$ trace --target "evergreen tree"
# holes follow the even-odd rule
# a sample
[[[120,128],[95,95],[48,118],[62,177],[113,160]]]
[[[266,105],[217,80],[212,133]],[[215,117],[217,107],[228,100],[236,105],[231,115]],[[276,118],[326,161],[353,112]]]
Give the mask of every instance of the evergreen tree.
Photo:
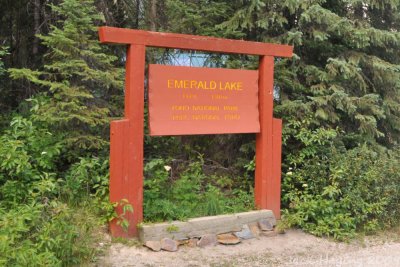
[[[41,87],[40,97],[35,97],[34,101],[35,119],[48,124],[55,134],[61,134],[65,136],[64,142],[66,146],[76,151],[80,149],[98,149],[107,143],[105,139],[107,125],[109,120],[109,108],[106,101],[110,99],[113,90],[122,88],[123,70],[114,66],[117,57],[108,55],[104,52],[106,47],[99,45],[95,23],[103,21],[102,17],[96,10],[93,0],[66,0],[59,5],[51,7],[59,18],[57,24],[52,26],[49,35],[38,35],[48,50],[44,57],[46,62],[41,70],[19,69],[10,69],[11,77],[15,79],[23,78]]]
[[[317,128],[323,126],[330,128],[339,127],[346,139],[350,140],[346,145],[353,146],[368,139],[389,146],[397,144],[400,139],[400,128],[399,59],[400,37],[398,30],[399,22],[398,9],[399,1],[327,1],[323,0],[311,1],[284,1],[253,0],[249,1],[234,1],[232,5],[238,10],[232,18],[219,26],[221,27],[244,32],[247,39],[295,44],[295,55],[293,59],[277,62],[276,83],[282,90],[282,105],[275,110],[286,119],[291,117],[295,120],[310,119],[310,127]]]

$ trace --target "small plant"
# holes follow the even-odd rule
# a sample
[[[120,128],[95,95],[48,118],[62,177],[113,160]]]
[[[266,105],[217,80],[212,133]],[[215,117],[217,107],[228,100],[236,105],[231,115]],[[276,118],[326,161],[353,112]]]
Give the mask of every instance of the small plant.
[[[172,225],[169,225],[166,229],[167,232],[170,233],[177,232],[179,231],[179,227],[175,225],[171,224]]]
[[[217,215],[222,213],[222,207],[223,203],[222,202],[223,196],[219,189],[211,185],[209,185],[205,194],[204,198],[205,204],[206,202],[205,209],[205,214],[208,215]]]
[[[115,213],[115,215],[109,219],[112,220],[117,220],[117,225],[120,225],[123,229],[123,230],[127,232],[129,227],[129,222],[126,217],[127,213],[129,212],[133,213],[133,208],[132,206],[127,199],[122,199],[118,202],[113,203],[114,208],[118,209],[119,207],[122,211],[122,213],[118,214]]]

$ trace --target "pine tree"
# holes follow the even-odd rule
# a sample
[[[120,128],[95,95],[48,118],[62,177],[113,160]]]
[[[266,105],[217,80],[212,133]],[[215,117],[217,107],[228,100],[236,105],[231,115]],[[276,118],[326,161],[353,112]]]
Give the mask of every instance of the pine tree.
[[[398,9],[400,5],[399,1],[327,1],[323,0],[313,1],[284,1],[253,0],[249,1],[236,1],[232,3],[237,11],[231,19],[218,26],[244,32],[247,39],[295,44],[295,57],[291,60],[277,62],[276,75],[276,82],[282,90],[282,105],[275,110],[283,117],[298,120],[309,118],[312,122],[310,126],[316,128],[323,126],[330,128],[339,127],[345,137],[353,136],[352,146],[368,139],[389,146],[397,144],[400,140],[400,105],[399,60],[400,42]]]
[[[9,70],[13,79],[23,78],[40,87],[41,94],[34,99],[34,118],[47,124],[58,134],[63,134],[65,138],[64,142],[66,146],[76,150],[83,149],[98,149],[108,143],[104,140],[106,126],[109,120],[109,109],[106,102],[113,90],[122,88],[123,69],[113,67],[117,57],[108,55],[104,52],[105,47],[99,45],[95,23],[103,21],[102,17],[96,10],[93,0],[65,0],[59,6],[50,6],[60,19],[56,24],[52,26],[49,34],[37,36],[48,49],[44,57],[46,62],[42,70],[18,69]]]

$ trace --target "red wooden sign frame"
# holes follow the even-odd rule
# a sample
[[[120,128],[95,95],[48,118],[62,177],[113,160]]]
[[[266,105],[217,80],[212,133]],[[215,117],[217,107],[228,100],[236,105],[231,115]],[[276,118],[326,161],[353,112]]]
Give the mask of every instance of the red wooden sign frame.
[[[155,47],[184,49],[214,52],[256,55],[260,56],[259,73],[259,108],[260,132],[256,134],[255,205],[261,209],[269,209],[273,211],[276,218],[280,219],[281,165],[281,142],[282,120],[273,118],[273,87],[274,57],[291,57],[293,52],[293,46],[265,43],[200,36],[154,32],[110,27],[99,27],[100,43],[128,44],[127,51],[125,93],[125,104],[124,119],[111,121],[110,154],[110,202],[118,202],[123,199],[127,199],[134,209],[134,213],[129,213],[125,216],[129,223],[129,227],[127,233],[115,220],[110,223],[111,234],[116,237],[130,237],[137,236],[137,224],[143,221],[143,154],[144,122],[144,90],[145,68],[145,47]],[[116,207],[116,213],[122,214],[122,207]]]

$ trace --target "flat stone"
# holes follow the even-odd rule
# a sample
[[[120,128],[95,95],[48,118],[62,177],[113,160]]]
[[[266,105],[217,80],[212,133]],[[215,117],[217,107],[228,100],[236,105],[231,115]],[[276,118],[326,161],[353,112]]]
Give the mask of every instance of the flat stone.
[[[243,225],[242,230],[238,232],[234,232],[234,235],[239,238],[244,239],[244,240],[254,238],[254,236],[249,228],[250,227],[246,224],[247,225]]]
[[[178,245],[180,244],[176,241],[169,238],[163,238],[161,241],[161,249],[167,251],[174,252],[178,250]]]
[[[252,224],[248,224],[249,228],[252,233],[254,237],[258,237],[260,235],[261,231],[258,226],[258,223],[250,223]]]
[[[277,236],[277,232],[273,230],[271,231],[263,231],[261,234],[264,236],[269,237],[273,237]]]
[[[227,233],[225,234],[221,234],[217,236],[217,239],[219,243],[226,245],[234,245],[240,243],[241,241],[240,239],[231,233]]]
[[[159,241],[148,241],[146,242],[145,242],[144,246],[145,246],[150,249],[157,252],[161,250],[161,242]]]
[[[207,235],[203,235],[197,243],[197,246],[202,247],[208,246],[210,245],[214,245],[218,242],[217,241],[216,235],[212,234],[205,234]]]
[[[269,231],[273,230],[273,224],[269,221],[271,220],[266,219],[262,219],[258,221],[259,228],[263,231]]]

